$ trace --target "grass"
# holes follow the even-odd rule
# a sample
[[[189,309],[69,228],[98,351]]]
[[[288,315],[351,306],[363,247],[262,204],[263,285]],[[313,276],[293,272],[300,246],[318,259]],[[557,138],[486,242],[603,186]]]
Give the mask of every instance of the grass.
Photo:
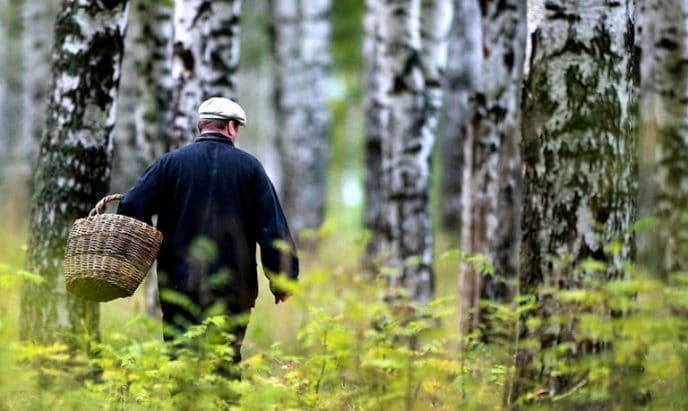
[[[164,354],[159,320],[149,318],[145,313],[144,290],[141,286],[133,297],[101,304],[102,348],[98,364],[106,381],[96,386],[78,384],[90,361],[64,351],[64,347],[27,347],[17,342],[19,295],[17,285],[3,289],[4,297],[0,302],[0,341],[5,348],[0,350],[0,362],[11,365],[0,372],[0,409],[54,408],[70,409],[81,400],[80,407],[88,409],[94,404],[105,402],[116,409],[179,408],[197,401],[199,408],[214,407],[227,391],[242,393],[240,409],[317,408],[322,409],[339,408],[351,402],[353,409],[405,406],[409,409],[424,409],[428,400],[438,409],[451,409],[458,399],[454,385],[463,382],[459,379],[454,307],[458,262],[448,258],[438,260],[438,294],[451,297],[444,300],[427,316],[436,318],[431,325],[409,318],[400,321],[381,301],[383,283],[360,271],[364,234],[340,222],[353,221],[355,217],[350,215],[337,220],[329,220],[316,235],[319,245],[317,251],[301,253],[302,274],[299,288],[286,304],[275,305],[265,277],[259,274],[260,294],[252,314],[243,348],[245,378],[242,382],[224,386],[213,380],[208,366],[222,356],[219,349],[207,358],[190,357],[183,361],[170,361]],[[16,223],[11,228],[14,234],[0,239],[0,261],[7,269],[23,267],[27,226]],[[422,335],[428,346],[416,352],[402,342],[412,335]],[[29,387],[38,399],[32,402],[21,398],[22,386]],[[22,220],[7,210],[3,213],[5,225]],[[163,380],[175,382],[161,388],[152,375],[165,374]],[[126,393],[117,393],[118,383],[127,386]],[[438,255],[449,245],[439,240]],[[157,400],[149,397],[156,392],[164,393]],[[13,382],[10,372],[22,377]],[[175,383],[181,394],[175,394]]]
[[[685,397],[688,342],[688,281],[685,273],[676,273],[667,285],[629,264],[626,280],[595,281],[594,271],[605,271],[602,262],[583,262],[580,272],[591,271],[593,275],[580,290],[549,290],[552,306],[558,307],[557,313],[546,319],[527,305],[493,306],[493,331],[506,337],[484,344],[479,333],[461,338],[457,333],[457,304],[459,255],[450,236],[438,235],[435,253],[437,299],[424,307],[405,305],[390,306],[382,301],[385,280],[362,272],[359,265],[365,235],[354,228],[355,215],[329,220],[317,234],[318,251],[301,253],[302,275],[294,296],[285,304],[275,305],[265,278],[260,274],[260,293],[243,347],[242,381],[224,380],[213,371],[218,364],[227,361],[226,344],[204,344],[204,338],[223,318],[213,317],[184,336],[184,341],[200,343],[202,351],[182,350],[174,360],[167,355],[170,347],[161,341],[160,321],[146,316],[142,287],[133,297],[102,304],[102,343],[97,346],[98,355],[90,357],[61,345],[39,346],[17,342],[19,294],[15,269],[23,267],[26,228],[16,216],[6,211],[1,222],[7,233],[0,240],[0,384],[0,410],[49,409],[231,409],[246,410],[319,409],[365,410],[369,409],[442,410],[467,409],[501,409],[504,390],[514,372],[514,352],[530,350],[533,356],[528,369],[541,373],[530,378],[525,395],[515,400],[527,409],[630,409],[646,403],[657,409],[688,409]],[[577,383],[557,395],[548,395],[548,382],[564,376]],[[517,320],[527,315],[528,336],[515,347],[513,337]],[[556,343],[543,346],[541,337],[559,335]]]

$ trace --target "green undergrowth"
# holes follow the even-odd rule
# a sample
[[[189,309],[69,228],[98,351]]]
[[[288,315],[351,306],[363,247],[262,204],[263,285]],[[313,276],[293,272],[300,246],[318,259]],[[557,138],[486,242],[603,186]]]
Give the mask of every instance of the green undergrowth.
[[[399,300],[394,304],[384,303],[385,279],[361,271],[359,262],[364,236],[346,231],[331,222],[310,236],[320,242],[318,252],[304,252],[301,281],[293,289],[294,295],[286,304],[274,305],[265,280],[261,279],[261,295],[252,314],[242,351],[241,380],[226,378],[217,369],[230,361],[229,335],[222,331],[231,318],[210,316],[203,325],[191,329],[175,344],[162,343],[160,321],[146,315],[141,289],[134,297],[103,304],[100,341],[82,341],[78,349],[59,343],[45,346],[18,341],[18,290],[23,281],[36,281],[35,277],[19,269],[24,251],[20,241],[3,243],[0,259],[0,365],[0,410],[68,409],[159,410],[177,409],[296,410],[487,410],[511,407],[525,409],[686,409],[688,357],[688,274],[676,272],[664,283],[628,263],[615,281],[601,281],[606,265],[588,260],[571,272],[581,279],[579,288],[566,290],[540,289],[538,296],[520,295],[509,305],[483,303],[483,309],[490,314],[489,327],[462,338],[457,331],[457,270],[466,258],[487,275],[492,275],[489,261],[479,256],[465,256],[440,237],[436,262],[438,298],[421,307]],[[523,395],[517,398],[510,386],[517,376],[516,357],[530,356],[521,377],[524,383]]]

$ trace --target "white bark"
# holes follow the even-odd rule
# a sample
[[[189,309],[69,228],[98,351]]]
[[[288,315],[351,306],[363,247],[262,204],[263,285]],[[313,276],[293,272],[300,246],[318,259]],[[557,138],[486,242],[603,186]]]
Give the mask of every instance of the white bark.
[[[464,139],[468,114],[468,97],[474,88],[482,60],[481,36],[482,36],[480,8],[477,0],[454,0],[455,11],[450,34],[446,75],[443,126],[443,137],[440,142],[442,171],[441,176],[441,209],[443,230],[459,234],[461,225],[463,168],[464,164]]]
[[[174,11],[174,35],[172,76],[174,80],[173,97],[173,128],[169,148],[176,148],[189,142],[196,136],[198,116],[197,109],[202,101],[213,96],[220,96],[236,99],[236,78],[239,62],[239,22],[241,7],[241,0],[176,0]]]
[[[671,272],[688,270],[688,225],[683,215],[688,205],[688,174],[686,170],[688,158],[688,68],[685,63],[688,58],[688,4],[675,0],[664,1],[646,0],[638,7],[642,25],[641,100],[642,129],[639,152],[640,184],[640,207],[642,216],[652,216],[657,218],[657,225],[639,236],[639,261],[654,273],[665,279]]]
[[[492,263],[496,272],[491,276],[483,276],[469,263],[463,265],[460,279],[461,297],[461,329],[464,333],[476,328],[481,320],[479,301],[485,299],[495,302],[505,302],[510,300],[513,291],[508,282],[516,283],[519,263],[521,194],[520,119],[521,85],[526,42],[526,6],[520,0],[513,0],[505,2],[482,1],[482,42],[483,58],[478,79],[470,100],[470,114],[465,143],[463,215],[462,222],[462,250],[470,254],[484,254]]]
[[[271,3],[274,53],[276,70],[275,93],[277,133],[282,169],[282,200],[285,212],[294,231],[299,232],[305,229],[316,229],[323,223],[325,206],[327,163],[329,151],[330,115],[328,104],[327,85],[331,60],[331,27],[330,18],[331,0],[273,0]]]
[[[147,53],[137,53],[136,67],[137,77],[137,87],[139,94],[139,102],[136,111],[137,146],[141,148],[138,160],[142,167],[148,164],[163,153],[168,150],[171,130],[170,123],[172,116],[169,105],[172,95],[173,80],[172,75],[172,49],[173,27],[172,17],[173,11],[172,5],[161,2],[152,2],[141,0],[136,10],[142,21],[141,28],[134,36],[135,46],[139,51],[147,50]]]
[[[123,192],[130,188],[147,166],[168,149],[171,130],[171,118],[170,103],[172,96],[172,68],[173,6],[166,2],[142,0],[136,0],[132,4],[126,41],[126,53],[124,57],[118,104],[118,120],[115,132],[115,150],[113,162],[113,177],[110,191]],[[146,279],[145,286],[147,312],[153,316],[158,316],[160,312],[158,297],[157,278],[156,268],[152,268]]]
[[[527,77],[529,73],[530,67],[530,60],[532,52],[532,35],[541,23],[545,13],[545,6],[544,4],[545,0],[527,0],[527,27],[528,33],[526,47],[526,57],[524,63],[524,73]]]
[[[137,158],[141,171],[156,158],[169,149],[170,142],[172,114],[169,103],[172,97],[172,66],[173,10],[172,5],[161,2],[151,3],[144,0],[139,2],[136,12],[139,16],[149,16],[143,20],[141,29],[134,37],[137,49],[148,50],[148,56],[138,53],[141,58],[137,60],[136,66],[138,77],[139,104],[135,115],[137,144],[141,149]],[[152,316],[161,316],[158,289],[156,264],[150,271],[146,279],[146,306],[148,314]]]
[[[441,78],[446,60],[443,41],[448,33],[451,17],[451,3],[442,0],[422,6],[426,11],[445,10],[427,15],[434,17],[421,21],[421,0],[383,0],[379,9],[379,42],[380,61],[378,80],[382,98],[380,113],[382,140],[385,244],[382,251],[386,257],[386,263],[397,272],[389,278],[392,297],[402,290],[420,304],[429,301],[435,292],[432,268],[432,229],[429,211],[430,156],[433,149],[438,111],[436,106],[441,99]],[[421,23],[425,37],[421,38]],[[423,52],[422,46],[430,47]]]
[[[546,285],[571,284],[572,278],[566,278],[566,272],[553,272],[543,257],[547,255],[565,256],[570,254],[576,262],[586,257],[607,259],[603,246],[620,237],[625,250],[614,261],[630,256],[630,234],[626,231],[634,216],[634,198],[635,181],[633,172],[634,138],[628,129],[633,116],[629,91],[632,87],[632,68],[631,53],[626,42],[627,28],[627,13],[624,5],[605,5],[604,0],[590,0],[575,6],[565,1],[550,5],[540,28],[536,32],[524,113],[524,154],[526,161],[528,230],[525,234],[527,243],[528,275],[543,276]],[[572,29],[563,15],[578,19]]]
[[[364,224],[370,235],[364,257],[364,266],[374,269],[384,236],[383,215],[382,155],[381,140],[380,108],[383,98],[376,76],[380,68],[380,57],[378,41],[379,31],[379,14],[380,0],[365,0],[366,8],[364,18],[363,51],[364,67],[363,79],[364,89],[365,131],[365,146],[364,150],[365,162],[365,191]]]
[[[22,56],[22,35],[23,35],[21,14],[24,5],[22,0],[6,0],[0,9],[4,40],[0,55],[2,59],[2,70],[0,74],[0,79],[4,93],[3,99],[0,105],[0,151],[0,163],[7,169],[0,172],[0,185],[5,177],[9,180],[19,179],[16,183],[21,184],[21,164],[20,151],[16,149],[21,145],[24,139],[22,135],[23,129],[21,121],[23,112],[23,78],[24,68]],[[16,181],[6,181],[11,186]]]
[[[142,148],[137,147],[135,112],[139,98],[136,85],[137,79],[135,56],[139,51],[134,46],[133,35],[140,30],[141,22],[138,15],[134,12],[135,6],[132,11],[128,20],[128,26],[125,41],[125,48],[126,52],[123,56],[121,68],[121,78],[118,92],[117,109],[118,114],[113,136],[113,155],[111,188],[112,192],[124,192],[131,187],[140,174],[141,170],[135,159]]]
[[[22,34],[23,65],[26,69],[23,76],[23,85],[24,106],[32,109],[24,111],[22,116],[23,128],[22,133],[23,137],[17,144],[17,157],[23,165],[19,172],[23,179],[28,179],[31,168],[35,162],[41,137],[45,123],[50,82],[45,80],[51,77],[51,68],[50,64],[53,41],[53,30],[45,29],[53,26],[58,8],[57,2],[37,0],[33,1],[25,1],[23,6],[22,23],[25,29]]]
[[[550,301],[547,290],[581,286],[581,276],[589,273],[574,272],[574,267],[583,260],[595,259],[609,264],[608,277],[618,275],[620,263],[633,256],[633,244],[630,226],[636,216],[635,130],[636,126],[634,92],[636,71],[633,58],[632,28],[625,3],[601,0],[569,1],[546,1],[545,14],[534,35],[529,77],[525,87],[522,149],[525,168],[524,232],[520,286],[524,293],[536,294],[541,302]],[[551,397],[567,389],[567,375],[550,375],[550,368],[532,370],[539,375],[537,383],[548,387]],[[547,328],[533,331],[546,349],[555,341],[571,341],[573,329],[561,329],[555,332]],[[524,375],[531,365],[533,352],[520,356],[518,374]],[[543,317],[547,318],[557,309],[555,304],[542,304]],[[619,253],[610,253],[606,246],[613,242],[619,243]]]
[[[27,260],[27,269],[42,276],[45,282],[41,284],[25,284],[22,293],[21,316],[21,336],[46,341],[56,338],[56,333],[65,330],[97,336],[98,305],[66,295],[62,273],[62,262],[69,228],[74,219],[84,216],[108,190],[112,147],[112,135],[116,114],[116,103],[127,16],[127,1],[92,2],[82,0],[64,2],[55,25],[52,89],[38,163],[34,178]]]
[[[0,76],[0,164],[6,164],[7,160],[6,156],[8,144],[8,136],[6,130],[6,117],[5,112],[7,93],[7,85],[4,76]],[[7,37],[5,20],[4,16],[6,12],[6,4],[7,0],[0,0],[0,44],[7,44]],[[5,176],[4,175],[6,171],[4,168],[0,171],[0,185],[2,185]],[[4,48],[0,53],[2,53],[4,61]]]
[[[173,32],[172,17],[173,7],[165,2],[151,2],[147,0],[138,0],[133,3],[126,43],[127,52],[124,58],[118,105],[119,118],[115,137],[116,147],[113,167],[115,171],[112,184],[113,191],[122,191],[128,189],[149,164],[168,149],[171,130],[171,118],[170,103],[172,96],[172,38]]]

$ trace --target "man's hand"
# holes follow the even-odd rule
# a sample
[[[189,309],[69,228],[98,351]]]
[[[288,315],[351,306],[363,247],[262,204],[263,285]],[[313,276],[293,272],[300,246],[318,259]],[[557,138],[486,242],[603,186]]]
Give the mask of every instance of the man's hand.
[[[275,294],[275,304],[279,304],[281,302],[286,302],[287,299],[291,297],[291,294],[287,292],[283,292]]]

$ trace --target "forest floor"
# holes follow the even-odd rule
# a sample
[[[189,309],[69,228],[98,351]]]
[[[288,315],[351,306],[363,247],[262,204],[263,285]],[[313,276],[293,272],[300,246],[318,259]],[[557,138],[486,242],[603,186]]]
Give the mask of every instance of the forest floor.
[[[97,364],[104,372],[106,387],[117,387],[124,377],[129,388],[125,394],[109,389],[75,385],[81,368],[56,366],[54,362],[78,362],[59,347],[28,347],[18,344],[19,292],[16,284],[3,287],[0,271],[0,288],[4,288],[0,305],[0,359],[14,365],[0,369],[0,409],[26,409],[56,403],[63,409],[71,409],[73,400],[85,409],[84,398],[97,402],[116,400],[133,408],[177,408],[186,402],[215,405],[227,390],[243,393],[240,409],[308,408],[331,409],[353,402],[363,409],[395,408],[422,409],[431,401],[434,409],[453,409],[462,392],[491,389],[482,382],[503,380],[503,367],[493,368],[488,357],[468,365],[480,375],[471,381],[461,381],[456,326],[456,300],[459,262],[450,240],[442,236],[436,241],[436,286],[438,298],[421,316],[431,319],[431,324],[416,317],[399,320],[381,300],[384,280],[376,280],[360,269],[365,234],[352,228],[351,219],[344,217],[327,221],[316,235],[318,245],[317,252],[301,252],[302,276],[294,296],[285,304],[275,305],[264,276],[259,273],[260,295],[252,314],[243,348],[243,381],[221,391],[217,382],[191,377],[204,368],[206,359],[192,358],[187,361],[170,361],[159,353],[166,351],[162,342],[160,321],[146,315],[143,286],[132,297],[101,304],[101,357]],[[24,266],[26,227],[18,216],[23,210],[9,210],[1,221],[8,234],[0,238],[0,268],[4,267],[5,275]],[[161,369],[170,381],[182,386],[181,397],[169,394],[176,390],[165,385],[166,401],[150,398],[160,388],[157,375]],[[48,390],[41,388],[46,375],[60,375],[63,381]],[[414,351],[398,339],[421,337],[422,345]],[[17,393],[27,389],[35,393],[35,400],[20,400]],[[488,402],[497,404],[499,399],[493,398]],[[217,359],[211,355],[207,361]]]

